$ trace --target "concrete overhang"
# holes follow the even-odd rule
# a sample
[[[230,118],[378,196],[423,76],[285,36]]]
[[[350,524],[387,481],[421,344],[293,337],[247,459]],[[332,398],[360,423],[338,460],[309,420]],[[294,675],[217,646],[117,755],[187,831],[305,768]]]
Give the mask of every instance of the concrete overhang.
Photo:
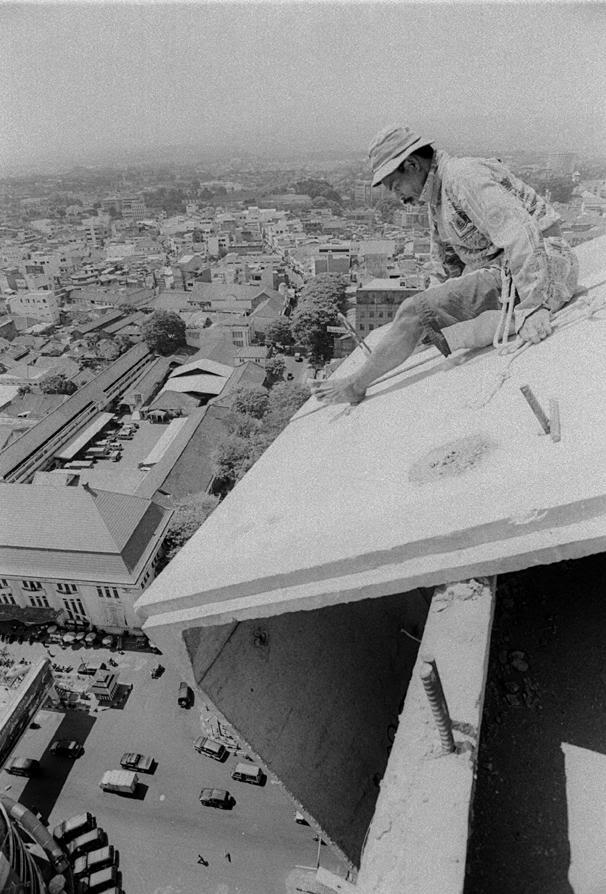
[[[602,551],[606,542],[606,391],[602,374],[606,345],[606,318],[601,312],[588,317],[585,303],[577,302],[560,314],[553,336],[516,357],[511,364],[492,349],[459,353],[446,360],[432,348],[418,353],[371,388],[365,401],[356,407],[322,406],[312,397],[273,444],[140,599],[137,608],[148,618],[147,629],[182,619],[212,625],[379,596],[479,575],[490,575]],[[545,409],[551,397],[559,401],[562,434],[559,443],[544,434],[519,390],[528,384]],[[606,278],[600,253],[606,246],[606,237],[579,248],[583,283],[590,286]],[[335,373],[344,376],[364,361],[356,350]],[[588,293],[592,302],[606,297],[606,283]],[[371,348],[381,336],[380,329],[367,338]]]
[[[366,840],[360,883],[363,891],[436,890],[418,884],[429,862],[444,877],[443,894],[461,891],[495,587],[484,583],[447,609],[422,588],[601,552],[606,544],[606,392],[602,372],[606,341],[606,237],[578,248],[582,282],[591,292],[558,315],[552,337],[518,354],[500,356],[492,349],[459,353],[446,360],[432,348],[420,352],[370,388],[366,400],[356,407],[323,406],[312,398],[137,602],[148,635],[197,687],[220,721],[227,721],[271,776],[280,780],[297,805],[350,865],[359,867]],[[430,648],[444,674],[444,689],[458,722],[457,753],[427,764],[435,731],[417,679],[419,645]],[[561,441],[544,434],[519,390],[528,384],[545,409],[553,397],[560,403]],[[364,360],[357,350],[335,372],[344,376]],[[419,847],[418,817],[428,831],[428,848]],[[366,339],[372,348],[381,335],[380,329]],[[449,784],[448,809],[441,791]]]

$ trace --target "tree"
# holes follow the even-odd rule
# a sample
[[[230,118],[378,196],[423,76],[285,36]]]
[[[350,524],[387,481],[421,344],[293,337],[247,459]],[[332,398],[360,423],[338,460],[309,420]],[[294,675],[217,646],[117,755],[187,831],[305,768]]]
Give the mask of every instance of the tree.
[[[308,179],[304,180],[298,181],[294,184],[295,193],[299,194],[308,195],[313,199],[319,196],[326,198],[340,205],[342,204],[342,199],[338,192],[325,180]]]
[[[266,362],[265,367],[267,377],[271,385],[283,379],[286,366],[284,356],[280,354],[276,354],[268,359]]]
[[[290,418],[310,396],[310,390],[305,386],[289,382],[283,382],[276,385],[269,395],[267,410],[260,420],[249,416],[235,414],[235,424],[231,434],[219,444],[213,455],[213,470],[222,490],[229,491],[247,472],[287,424]],[[240,424],[242,420],[247,421],[244,425]]]
[[[338,325],[338,312],[345,313],[347,306],[346,288],[349,282],[345,276],[336,274],[320,274],[308,282],[303,289],[296,309],[291,318],[291,329],[295,339],[309,349],[312,362],[321,364],[332,358],[333,346],[333,336],[325,330],[328,325]]]
[[[198,529],[213,511],[219,501],[217,497],[208,494],[202,493],[183,500],[176,506],[176,510],[170,522],[166,536],[163,542],[163,565],[167,564]]]
[[[232,434],[220,443],[212,455],[213,473],[217,479],[229,489],[246,473],[252,464],[250,460],[251,444],[249,440],[238,435]]]
[[[265,334],[266,344],[271,347],[287,347],[292,345],[294,341],[291,330],[290,319],[281,316],[268,325]]]
[[[129,336],[122,334],[118,334],[115,339],[115,342],[119,350],[120,355],[121,354],[128,350],[133,345],[133,341]]]
[[[106,360],[112,361],[118,358],[121,352],[119,347],[116,343],[115,340],[106,338],[99,341],[96,348],[98,356]]]
[[[40,383],[40,390],[44,393],[67,394],[72,394],[77,390],[77,386],[63,374],[50,374],[43,379]]]
[[[232,404],[234,411],[240,414],[251,416],[256,419],[261,419],[267,411],[269,403],[269,395],[266,389],[261,386],[242,386],[234,391],[234,398]]]
[[[18,397],[22,397],[26,395],[27,394],[32,392],[32,390],[31,386],[27,385],[22,385],[18,387],[17,395]]]
[[[141,324],[141,331],[149,349],[155,353],[166,356],[185,346],[186,342],[185,338],[186,324],[176,312],[162,310],[157,310]]]

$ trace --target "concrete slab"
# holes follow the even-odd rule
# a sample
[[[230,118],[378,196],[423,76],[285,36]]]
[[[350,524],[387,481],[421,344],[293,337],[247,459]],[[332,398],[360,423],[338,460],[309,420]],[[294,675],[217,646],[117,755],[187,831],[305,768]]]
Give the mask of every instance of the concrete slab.
[[[138,602],[153,638],[154,615],[162,625],[179,620],[210,625],[362,599],[480,575],[489,575],[602,551],[606,542],[606,393],[601,363],[606,351],[606,315],[601,309],[589,317],[587,305],[579,301],[559,314],[553,336],[510,361],[491,349],[460,353],[446,360],[433,349],[419,353],[371,388],[366,400],[356,408],[323,406],[312,398]],[[606,236],[578,248],[584,284],[602,283],[589,294],[593,302],[606,300]],[[559,400],[562,437],[557,443],[543,433],[519,390],[528,383],[544,407],[553,396]],[[364,361],[358,350],[335,373],[340,377]],[[381,335],[378,329],[368,338],[372,345]]]

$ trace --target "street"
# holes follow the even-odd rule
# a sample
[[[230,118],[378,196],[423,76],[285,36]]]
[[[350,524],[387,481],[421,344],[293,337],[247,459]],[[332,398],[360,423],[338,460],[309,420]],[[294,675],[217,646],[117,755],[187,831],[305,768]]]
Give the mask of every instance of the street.
[[[109,840],[119,851],[125,894],[285,894],[287,877],[297,865],[315,867],[318,847],[311,828],[294,822],[295,807],[279,785],[268,780],[262,788],[230,779],[237,758],[232,754],[224,765],[194,751],[192,741],[201,731],[198,703],[188,710],[177,706],[178,677],[169,667],[159,679],[151,679],[150,670],[157,662],[157,655],[143,652],[110,653],[102,649],[73,650],[52,646],[56,662],[76,665],[85,657],[106,662],[110,654],[118,661],[120,682],[134,685],[123,709],[98,709],[95,713],[40,711],[36,718],[39,729],[28,729],[13,753],[41,760],[42,776],[31,780],[0,773],[0,788],[36,812],[40,811],[51,827],[64,818],[89,810],[97,816],[98,824],[107,831]],[[102,791],[97,784],[105,770],[119,768],[120,756],[127,750],[153,756],[158,764],[153,774],[141,774],[137,797],[130,798]],[[201,787],[227,788],[237,801],[230,811],[201,806],[198,799]],[[51,755],[48,748],[55,737],[80,739],[86,750],[76,761]],[[17,658],[45,654],[45,648],[37,643],[31,646],[11,644],[7,647]],[[339,863],[326,846],[321,846],[321,865],[339,872]],[[197,863],[199,854],[208,862],[209,866]]]

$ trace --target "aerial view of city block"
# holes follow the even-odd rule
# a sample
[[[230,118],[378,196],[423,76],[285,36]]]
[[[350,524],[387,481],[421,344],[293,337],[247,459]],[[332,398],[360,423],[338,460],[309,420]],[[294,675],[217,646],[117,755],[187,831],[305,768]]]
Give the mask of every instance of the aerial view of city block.
[[[20,894],[588,894],[606,890],[602,811],[606,804],[603,598],[606,483],[601,472],[606,400],[602,371],[606,268],[605,9],[593,4],[151,3],[1,4],[4,97],[0,111],[0,892]]]

